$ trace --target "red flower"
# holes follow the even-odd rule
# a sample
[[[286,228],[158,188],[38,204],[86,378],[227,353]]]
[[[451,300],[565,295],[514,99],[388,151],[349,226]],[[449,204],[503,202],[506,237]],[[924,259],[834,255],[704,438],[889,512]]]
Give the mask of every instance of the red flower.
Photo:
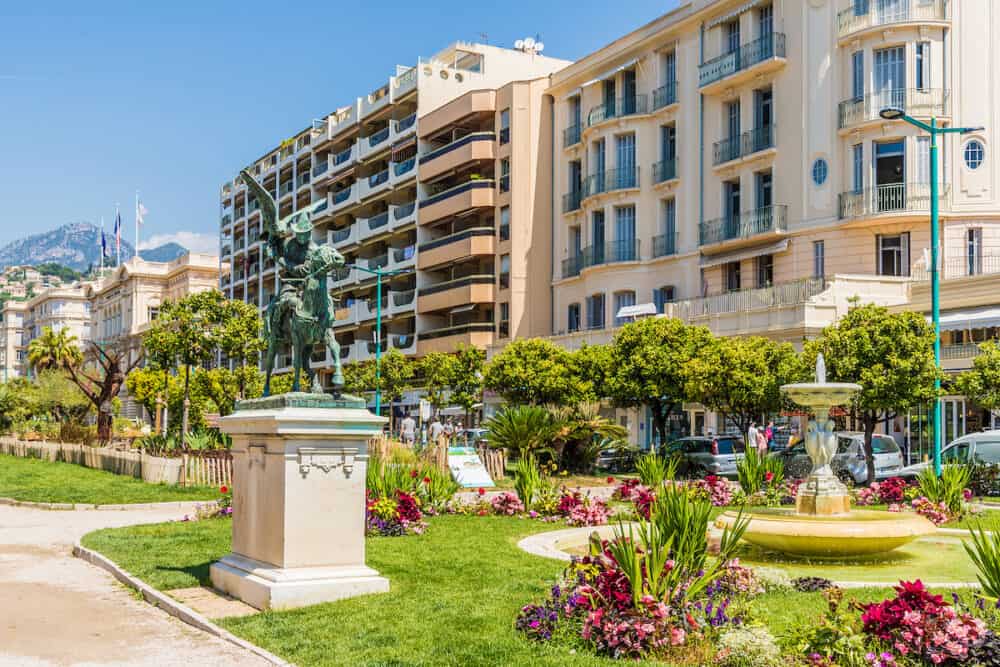
[[[228,493],[228,487],[224,485],[220,487],[220,491],[223,495],[224,494]]]
[[[485,495],[485,489],[481,487],[480,486],[477,490],[478,495],[481,497]]]
[[[411,470],[410,473],[410,477],[415,479],[418,475],[418,472],[415,470]]]
[[[769,471],[765,473],[765,479],[767,482],[771,482],[773,480],[774,476],[773,472]]]
[[[429,476],[425,476],[422,481],[425,485],[429,485],[431,483],[431,479]]]
[[[615,482],[615,478],[611,476],[610,476],[606,478],[606,483],[609,484],[609,485],[614,483]]]

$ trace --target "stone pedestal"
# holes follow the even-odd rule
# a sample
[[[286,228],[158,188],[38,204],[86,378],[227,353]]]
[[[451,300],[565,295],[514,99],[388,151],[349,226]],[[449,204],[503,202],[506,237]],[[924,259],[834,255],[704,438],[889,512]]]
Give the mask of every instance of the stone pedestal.
[[[799,514],[821,516],[829,516],[850,513],[850,495],[847,489],[832,473],[826,474],[818,474],[814,472],[799,487],[796,498],[796,510]]]
[[[234,414],[221,420],[221,429],[233,437],[233,552],[210,567],[212,586],[259,609],[289,608],[389,590],[389,581],[365,565],[365,494],[368,439],[381,432],[385,419],[371,414],[358,399],[299,393],[241,402]]]

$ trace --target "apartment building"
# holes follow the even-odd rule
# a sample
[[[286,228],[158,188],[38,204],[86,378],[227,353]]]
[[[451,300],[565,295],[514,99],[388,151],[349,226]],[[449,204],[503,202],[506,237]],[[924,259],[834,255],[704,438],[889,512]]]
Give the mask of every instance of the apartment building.
[[[0,382],[5,382],[13,378],[22,376],[26,354],[26,344],[24,340],[24,320],[27,307],[25,301],[15,300],[7,300],[0,311]]]
[[[311,207],[315,241],[332,245],[345,255],[348,267],[332,276],[332,293],[340,299],[336,326],[344,363],[371,359],[378,346],[417,356],[433,350],[451,350],[462,343],[484,347],[502,336],[547,334],[550,328],[547,287],[530,306],[525,295],[530,273],[545,287],[551,274],[548,237],[550,225],[549,187],[549,144],[542,108],[550,74],[569,64],[534,52],[459,42],[414,66],[402,67],[376,90],[349,103],[266,153],[247,168],[276,198],[280,216]],[[259,206],[237,178],[221,187],[221,259],[233,265],[232,274],[222,274],[221,286],[230,296],[266,307],[277,288],[275,265],[263,252]],[[312,362],[325,378],[333,361],[319,349]],[[379,303],[375,271],[386,272]],[[382,310],[382,331],[376,331],[376,315]]]
[[[1000,109],[991,99],[999,53],[993,46],[1000,22],[987,0],[876,0],[791,2],[786,0],[693,0],[555,73],[548,93],[554,101],[556,195],[553,235],[553,339],[568,347],[609,341],[615,328],[638,314],[661,313],[708,326],[719,335],[764,335],[798,344],[838,318],[853,297],[899,308],[916,307],[928,265],[930,193],[929,139],[914,126],[880,118],[882,108],[896,105],[918,119],[947,125],[986,126],[984,131],[942,140],[939,169],[942,249],[950,279],[958,284],[1000,270],[1000,175],[989,157],[990,137],[1000,122]],[[640,416],[630,415],[634,438],[647,423]],[[956,303],[955,327],[969,318]]]
[[[87,284],[81,283],[75,285],[44,289],[25,302],[23,325],[23,344],[25,351],[32,341],[41,336],[45,328],[51,328],[55,333],[65,329],[76,338],[82,348],[88,341],[92,340],[91,307],[87,294]],[[22,375],[29,375],[29,369],[24,366],[21,370]]]

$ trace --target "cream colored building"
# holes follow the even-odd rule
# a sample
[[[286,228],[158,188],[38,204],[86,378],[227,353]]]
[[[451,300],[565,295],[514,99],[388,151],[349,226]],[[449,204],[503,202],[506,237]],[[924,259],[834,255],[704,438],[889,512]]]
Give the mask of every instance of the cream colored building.
[[[25,306],[23,343],[26,350],[33,339],[39,338],[47,327],[56,332],[66,329],[78,342],[82,349],[92,338],[91,315],[91,305],[88,299],[86,282],[70,286],[44,289],[26,302]],[[27,376],[29,368],[24,367],[21,372]]]
[[[993,47],[1000,20],[987,0],[728,1],[693,0],[554,74],[549,94],[554,102],[556,191],[554,207],[553,335],[571,349],[585,342],[606,342],[635,306],[706,325],[719,335],[759,334],[799,343],[836,319],[851,297],[892,306],[909,304],[916,280],[926,276],[930,190],[929,142],[915,127],[879,118],[881,108],[899,105],[917,119],[949,125],[986,126],[984,132],[945,138],[940,148],[942,249],[952,281],[1000,269],[1000,174],[991,157],[991,136],[1000,123],[1000,107],[993,102],[1000,52]]]
[[[336,247],[352,266],[401,272],[382,283],[382,332],[375,331],[378,302],[374,275],[359,269],[348,269],[331,277],[332,294],[341,298],[336,327],[344,363],[371,359],[378,345],[414,356],[433,350],[452,350],[461,343],[484,347],[500,336],[547,334],[550,328],[546,287],[527,301],[529,274],[535,275],[535,287],[546,284],[551,271],[549,248],[550,138],[543,98],[550,74],[569,64],[534,52],[458,42],[431,57],[402,68],[372,92],[348,103],[268,152],[247,168],[277,199],[280,216],[312,206],[315,241]],[[266,307],[277,286],[274,262],[264,255],[259,208],[238,178],[221,189],[221,255],[234,269],[223,276],[221,286],[230,296]],[[333,361],[319,349],[312,362],[325,378]]]
[[[16,300],[10,300],[5,303],[0,315],[0,382],[5,382],[10,379],[22,376],[24,371],[24,363],[26,355],[26,345],[24,333],[24,320],[28,305],[24,301]]]

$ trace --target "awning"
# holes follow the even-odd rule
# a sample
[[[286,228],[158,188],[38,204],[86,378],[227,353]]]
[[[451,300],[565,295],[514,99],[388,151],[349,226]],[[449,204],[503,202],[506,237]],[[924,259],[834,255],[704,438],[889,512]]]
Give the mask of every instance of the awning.
[[[756,6],[762,4],[765,0],[752,0],[737,8],[711,21],[706,26],[706,30],[716,26],[730,21],[738,17],[742,14]],[[772,0],[766,0],[768,2]]]
[[[742,248],[736,251],[701,257],[700,266],[706,268],[717,266],[727,263],[749,259],[760,255],[775,254],[783,252],[788,249],[789,239],[784,239],[775,243],[762,246],[755,246],[747,248]]]
[[[561,97],[559,101],[565,101],[571,98],[583,95],[582,94],[582,87],[578,87]]]
[[[624,306],[619,309],[616,316],[618,319],[633,318],[644,316],[656,315],[658,311],[654,303],[645,303],[636,305]]]
[[[946,331],[958,331],[970,329],[993,327],[1000,327],[1000,307],[983,307],[974,309],[948,312],[940,316],[940,329]],[[926,321],[930,322],[932,318],[928,317]]]
[[[584,88],[609,78],[622,71],[637,64],[638,62],[638,58],[633,58],[633,59],[588,81],[580,86]]]
[[[468,304],[453,308],[448,312],[451,314],[457,314],[469,312],[475,310],[477,304]]]

